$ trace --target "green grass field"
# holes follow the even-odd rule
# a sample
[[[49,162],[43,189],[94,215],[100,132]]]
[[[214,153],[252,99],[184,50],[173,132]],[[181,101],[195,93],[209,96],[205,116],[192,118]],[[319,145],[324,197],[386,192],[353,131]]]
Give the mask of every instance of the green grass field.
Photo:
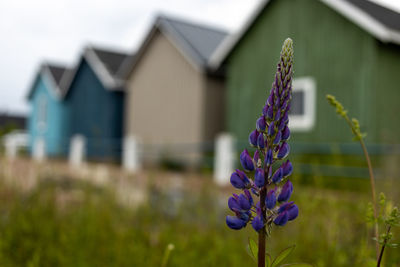
[[[222,190],[214,187],[209,180],[195,184],[190,188],[183,188],[171,191],[150,182],[147,186],[148,194],[147,201],[135,209],[120,203],[113,190],[64,176],[56,178],[43,178],[32,190],[21,191],[14,187],[1,183],[0,192],[0,266],[160,266],[166,246],[171,243],[176,247],[171,254],[168,266],[252,266],[252,261],[245,250],[248,236],[256,238],[255,232],[249,227],[243,231],[231,231],[225,224],[225,217],[229,212],[226,206],[226,201],[232,188]],[[287,246],[296,244],[296,249],[287,262],[306,262],[318,266],[374,266],[367,263],[374,254],[371,232],[364,221],[369,194],[366,190],[352,190],[357,187],[368,188],[368,179],[347,179],[348,189],[331,189],[326,183],[323,187],[301,183],[294,177],[295,187],[293,198],[300,208],[299,218],[282,228],[275,227],[271,237],[267,239],[267,249],[274,255]],[[384,259],[384,266],[400,266],[400,251],[395,249],[388,249]],[[150,180],[161,178],[149,175]],[[400,234],[396,228],[395,238]]]

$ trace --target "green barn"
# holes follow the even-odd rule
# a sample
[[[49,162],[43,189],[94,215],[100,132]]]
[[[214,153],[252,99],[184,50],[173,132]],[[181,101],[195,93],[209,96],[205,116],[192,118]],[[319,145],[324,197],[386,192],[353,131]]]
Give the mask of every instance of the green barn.
[[[376,144],[400,144],[400,125],[398,116],[400,112],[400,14],[366,0],[269,0],[261,3],[241,30],[225,40],[212,57],[210,63],[212,67],[226,71],[228,130],[234,134],[239,141],[246,141],[250,132],[255,128],[255,122],[260,114],[271,87],[282,43],[288,36],[294,40],[295,57],[292,113],[290,119],[294,148],[304,148],[331,149],[333,143],[351,142],[351,134],[344,121],[339,119],[325,98],[326,93],[335,95],[349,111],[350,115],[359,118],[362,130],[368,133],[366,140],[372,148]]]

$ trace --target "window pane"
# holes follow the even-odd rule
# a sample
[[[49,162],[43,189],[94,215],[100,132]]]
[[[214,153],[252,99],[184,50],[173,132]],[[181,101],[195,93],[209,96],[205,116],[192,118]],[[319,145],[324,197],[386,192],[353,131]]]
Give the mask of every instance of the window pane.
[[[304,91],[293,91],[292,94],[291,109],[289,112],[290,115],[304,115]]]

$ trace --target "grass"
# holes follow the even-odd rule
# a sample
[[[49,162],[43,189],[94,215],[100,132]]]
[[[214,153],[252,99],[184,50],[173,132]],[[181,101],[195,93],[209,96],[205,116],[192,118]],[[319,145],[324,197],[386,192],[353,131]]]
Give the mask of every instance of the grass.
[[[59,177],[55,173],[41,178],[39,183],[31,189],[22,191],[15,187],[0,183],[0,266],[160,266],[166,248],[171,242],[175,247],[170,257],[168,266],[250,266],[251,259],[246,252],[247,237],[257,238],[255,233],[249,226],[243,231],[234,231],[225,226],[225,217],[229,212],[226,207],[227,198],[233,189],[220,189],[213,187],[209,180],[198,183],[186,184],[182,187],[168,187],[158,183],[164,177],[159,173],[148,176],[147,201],[135,208],[121,204],[111,187],[95,186],[91,183],[65,176]],[[323,187],[312,184],[303,183],[300,177],[294,177],[295,191],[292,198],[300,207],[300,217],[282,228],[276,228],[267,240],[267,250],[275,255],[284,248],[295,243],[298,246],[287,262],[306,262],[318,266],[369,266],[370,258],[374,256],[374,247],[371,238],[372,230],[366,226],[364,218],[369,197],[369,191],[352,189],[364,183],[368,184],[368,180],[347,179],[348,190],[330,188],[325,183]],[[400,253],[395,249],[388,249],[384,259],[384,266],[400,266]],[[394,238],[400,234],[398,229]]]

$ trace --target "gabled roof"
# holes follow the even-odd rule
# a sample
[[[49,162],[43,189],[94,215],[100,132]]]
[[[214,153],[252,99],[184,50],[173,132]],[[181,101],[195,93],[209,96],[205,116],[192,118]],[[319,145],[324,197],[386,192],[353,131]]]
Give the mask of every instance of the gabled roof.
[[[78,71],[80,65],[84,58],[96,75],[105,88],[111,90],[123,90],[123,86],[125,81],[124,70],[126,61],[130,61],[135,56],[113,50],[90,46],[86,46],[79,62],[72,72],[67,75],[66,84],[68,84],[67,89],[66,95],[69,90],[76,75]]]
[[[382,42],[388,42],[400,45],[400,14],[394,11],[372,2],[365,0],[319,0],[366,31]],[[249,29],[250,29],[257,19],[272,0],[262,0],[259,5],[240,30],[236,33],[226,38],[222,44],[218,47],[209,60],[209,64],[212,69],[216,69],[220,66]]]
[[[63,66],[55,64],[47,63],[42,63],[32,84],[29,90],[27,97],[28,99],[32,99],[31,98],[35,89],[35,85],[37,78],[41,75],[44,79],[45,83],[46,82],[51,94],[57,99],[62,98],[66,89],[66,85],[64,82],[64,77],[72,70]]]
[[[138,51],[136,58],[130,63],[131,67],[129,73],[131,73],[145,51],[148,45],[151,41],[155,33],[158,31],[167,36],[168,38],[189,61],[197,67],[203,70],[207,69],[209,59],[216,49],[227,35],[226,31],[219,29],[186,21],[179,19],[168,17],[160,14],[156,19],[150,31],[141,45]]]

